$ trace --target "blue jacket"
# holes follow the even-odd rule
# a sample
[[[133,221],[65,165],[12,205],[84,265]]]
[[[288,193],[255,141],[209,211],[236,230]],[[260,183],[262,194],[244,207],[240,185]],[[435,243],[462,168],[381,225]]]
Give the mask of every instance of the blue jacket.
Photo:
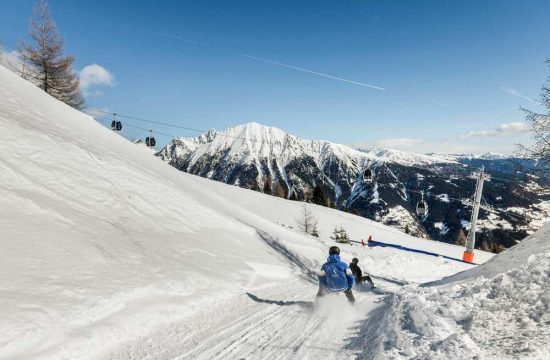
[[[322,284],[324,286],[330,291],[336,292],[339,291],[344,291],[351,288],[353,285],[355,280],[354,280],[353,276],[346,274],[347,264],[341,261],[339,255],[334,254],[329,256],[326,263],[321,267],[324,272],[326,276],[326,283]]]

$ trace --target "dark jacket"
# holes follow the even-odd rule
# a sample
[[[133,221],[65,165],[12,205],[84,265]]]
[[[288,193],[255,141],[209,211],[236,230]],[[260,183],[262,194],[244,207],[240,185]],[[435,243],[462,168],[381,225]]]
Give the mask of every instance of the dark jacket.
[[[356,279],[361,279],[362,277],[362,271],[359,266],[355,263],[351,262],[353,263],[350,263],[349,267],[352,273]]]

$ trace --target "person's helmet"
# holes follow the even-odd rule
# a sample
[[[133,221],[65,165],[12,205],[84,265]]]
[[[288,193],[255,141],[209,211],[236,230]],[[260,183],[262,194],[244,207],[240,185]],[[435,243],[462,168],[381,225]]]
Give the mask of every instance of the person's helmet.
[[[340,250],[337,246],[333,246],[329,248],[329,255],[338,255],[340,254]]]
[[[359,262],[358,258],[354,258],[352,259],[352,263],[358,264],[357,263]]]

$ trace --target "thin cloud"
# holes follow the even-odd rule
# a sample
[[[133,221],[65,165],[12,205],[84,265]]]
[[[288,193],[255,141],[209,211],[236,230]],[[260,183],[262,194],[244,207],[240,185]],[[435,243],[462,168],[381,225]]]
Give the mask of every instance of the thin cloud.
[[[505,137],[510,136],[520,136],[530,131],[529,124],[521,122],[512,122],[510,123],[504,123],[491,130],[471,131],[461,135],[442,138],[415,138],[411,137],[393,138],[386,138],[378,139],[370,143],[362,143],[350,145],[355,148],[361,149],[380,148],[389,148],[411,152],[424,153],[454,154],[461,153],[473,153],[480,154],[488,152],[492,152],[506,154],[512,154],[516,146]]]
[[[200,42],[188,39],[176,34],[167,33],[163,32],[156,31],[154,34],[170,38],[183,41],[193,45],[204,46],[204,44],[200,43]]]
[[[530,97],[520,93],[519,91],[511,87],[501,87],[500,90],[510,95],[529,101],[533,103],[538,103],[536,100]]]
[[[425,140],[420,138],[412,138],[405,137],[401,138],[393,138],[379,139],[374,143],[376,147],[389,148],[408,148],[416,146],[425,142]]]
[[[205,44],[197,41],[191,40],[176,34],[155,31],[154,34],[182,41],[192,45],[208,47],[209,48],[228,53],[253,60],[294,70],[315,75],[333,80],[370,88],[382,91],[386,91],[386,88],[381,87],[353,80],[343,78],[329,74],[319,72],[304,68],[299,67],[269,59],[256,56],[244,53],[224,50],[217,47]]]
[[[520,133],[527,133],[530,129],[527,123],[521,122],[512,122],[499,125],[496,129],[492,130],[471,131],[461,135],[460,138],[464,139],[479,138],[490,137],[507,136],[516,135]]]

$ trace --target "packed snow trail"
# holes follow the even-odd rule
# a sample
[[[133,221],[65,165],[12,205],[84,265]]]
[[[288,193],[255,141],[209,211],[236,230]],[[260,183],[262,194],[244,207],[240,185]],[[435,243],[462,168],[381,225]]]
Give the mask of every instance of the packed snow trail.
[[[105,355],[105,359],[127,359],[129,355],[142,359],[222,359],[235,358],[258,359],[332,359],[351,358],[362,349],[345,347],[358,330],[356,324],[365,320],[370,312],[382,305],[385,298],[400,288],[395,282],[381,280],[378,288],[371,291],[355,290],[356,304],[352,307],[342,294],[336,295],[328,295],[314,302],[318,284],[310,279],[311,269],[304,268],[299,258],[283,246],[277,245],[275,250],[303,275],[302,279],[273,284],[264,284],[221,303],[214,304],[183,322],[178,322],[146,337],[127,344],[113,352]],[[194,323],[203,324],[199,327],[189,325]]]
[[[312,300],[302,300],[312,298],[311,287],[306,289],[290,284],[284,284],[288,289],[282,293],[278,286],[256,290],[256,294],[248,293],[196,315],[209,326],[205,329],[191,329],[180,323],[127,345],[104,358],[109,359],[127,359],[128,354],[141,359],[157,358],[168,359],[230,359],[235,358],[258,359],[331,359],[352,358],[358,349],[344,349],[349,337],[353,336],[355,331],[354,326],[379,304],[383,295],[356,293],[358,303],[352,308],[343,296],[329,296],[320,300],[315,308]],[[153,342],[157,348],[160,341],[162,352],[150,348]]]

